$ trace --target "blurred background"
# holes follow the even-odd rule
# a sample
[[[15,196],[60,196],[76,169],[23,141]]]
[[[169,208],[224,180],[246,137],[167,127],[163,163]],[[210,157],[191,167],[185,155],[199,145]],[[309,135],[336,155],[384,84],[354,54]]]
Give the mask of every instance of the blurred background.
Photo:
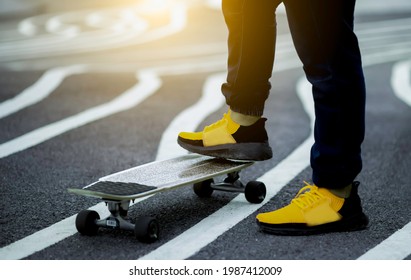
[[[6,63],[9,67],[26,67],[24,61],[29,59],[31,67],[45,68],[55,65],[57,61],[63,65],[79,61],[88,63],[105,62],[115,63],[134,62],[141,66],[148,59],[156,61],[175,56],[180,52],[179,58],[201,52],[208,52],[208,55],[225,53],[226,30],[220,9],[221,1],[217,0],[121,0],[117,1],[103,0],[84,0],[62,1],[38,0],[0,0],[0,64]],[[384,1],[380,0],[357,0],[356,21],[359,22],[409,16],[411,1],[403,0]],[[288,28],[283,16],[285,10],[280,7],[278,11],[279,17],[279,33],[286,33]],[[136,53],[136,46],[140,46],[144,52]],[[154,43],[154,41],[166,38],[160,42]],[[171,49],[168,55],[165,47]],[[85,53],[92,57],[84,57]],[[107,52],[114,49],[117,52]]]

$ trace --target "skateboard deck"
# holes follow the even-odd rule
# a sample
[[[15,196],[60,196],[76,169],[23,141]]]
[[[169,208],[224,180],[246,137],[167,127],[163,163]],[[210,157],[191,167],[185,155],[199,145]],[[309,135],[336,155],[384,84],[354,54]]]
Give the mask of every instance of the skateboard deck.
[[[121,229],[134,231],[136,238],[144,242],[152,242],[158,239],[159,227],[157,220],[151,217],[141,217],[134,223],[128,222],[127,215],[131,201],[142,197],[188,185],[193,184],[195,193],[200,197],[209,197],[214,190],[243,193],[249,203],[260,203],[265,199],[266,191],[264,183],[256,181],[251,181],[245,185],[239,180],[239,173],[242,169],[251,166],[253,162],[234,161],[194,154],[190,154],[166,160],[152,162],[103,177],[96,182],[81,188],[69,188],[68,192],[80,195],[100,198],[105,201],[110,213],[109,217],[102,220],[96,211],[90,210],[83,210],[76,216],[76,228],[83,235],[95,235],[100,227],[116,229]],[[225,180],[214,182],[216,178],[226,174]]]
[[[246,162],[234,161],[198,155],[186,155],[162,161],[156,161],[100,178],[97,182],[91,184],[81,189],[69,189],[69,192],[81,195],[113,200],[131,200],[149,195],[179,187],[204,181],[215,177],[233,172],[239,171],[253,164],[253,162]]]

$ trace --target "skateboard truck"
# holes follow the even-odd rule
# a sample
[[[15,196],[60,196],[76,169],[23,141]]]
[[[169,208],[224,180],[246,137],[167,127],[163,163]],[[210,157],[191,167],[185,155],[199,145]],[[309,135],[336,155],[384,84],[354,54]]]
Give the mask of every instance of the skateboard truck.
[[[234,171],[236,172],[228,173],[223,182],[214,183],[214,179],[210,179],[197,183],[195,183],[193,187],[195,193],[200,197],[210,197],[214,190],[218,190],[228,192],[240,193],[244,193],[246,200],[251,203],[261,203],[265,199],[266,193],[266,188],[264,183],[259,181],[251,181],[244,185],[239,179],[239,171]]]
[[[138,219],[135,224],[132,223],[126,219],[127,213],[129,208],[130,200],[126,201],[104,200],[111,214],[106,219],[100,219],[98,212],[91,210],[83,210],[78,213],[76,220],[76,227],[79,233],[90,236],[96,235],[98,230],[100,227],[105,228],[133,231],[135,236],[138,240],[147,243],[155,242],[158,238],[159,232],[159,224],[155,218],[145,216]]]

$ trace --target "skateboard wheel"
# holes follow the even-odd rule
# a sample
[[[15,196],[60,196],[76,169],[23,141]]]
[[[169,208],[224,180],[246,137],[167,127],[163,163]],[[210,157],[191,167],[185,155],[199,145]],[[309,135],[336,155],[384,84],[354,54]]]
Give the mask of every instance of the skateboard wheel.
[[[75,224],[77,229],[80,234],[87,235],[89,236],[96,235],[99,228],[99,227],[96,223],[96,221],[100,219],[100,218],[99,214],[95,211],[89,210],[84,210],[80,211],[76,218]]]
[[[265,199],[266,193],[266,187],[264,183],[259,181],[250,181],[245,187],[245,192],[244,190],[246,200],[251,203],[256,203],[256,204],[260,203]]]
[[[140,217],[135,224],[135,226],[134,230],[135,236],[139,241],[147,243],[151,243],[157,240],[159,235],[159,225],[156,219],[151,217]]]
[[[212,183],[214,183],[213,179],[209,179],[198,183],[196,183],[193,185],[193,189],[196,195],[200,197],[209,197],[211,196],[213,192],[213,188],[211,186]]]

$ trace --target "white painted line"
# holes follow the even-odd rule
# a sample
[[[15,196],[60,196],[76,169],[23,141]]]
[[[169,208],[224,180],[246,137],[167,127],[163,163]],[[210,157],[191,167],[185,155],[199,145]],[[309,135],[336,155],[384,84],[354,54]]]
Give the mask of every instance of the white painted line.
[[[161,160],[188,153],[187,151],[181,148],[177,143],[177,136],[180,131],[195,131],[199,125],[206,117],[219,109],[225,102],[225,100],[220,92],[220,88],[225,79],[226,73],[222,73],[210,76],[205,83],[202,96],[197,103],[181,112],[169,125],[163,134],[158,148],[156,160]]]
[[[205,5],[209,7],[211,9],[221,10],[222,3],[221,0],[206,0],[205,3]]]
[[[47,71],[43,75],[37,82],[23,91],[18,95],[10,99],[0,103],[0,118],[3,118],[18,111],[34,104],[42,100],[51,94],[62,82],[66,77],[71,75],[76,74],[84,73],[88,68],[84,65],[72,65],[74,66],[55,68]]]
[[[57,35],[62,35],[60,36],[71,38],[76,36],[80,33],[80,29],[78,25],[70,24],[66,24],[61,21],[59,16],[55,16],[57,17],[50,18],[46,23],[45,27],[47,31],[51,33],[55,33]]]
[[[28,18],[23,20],[18,24],[18,31],[22,34],[30,37],[36,35],[36,34],[38,31],[38,30],[37,26],[33,23],[32,18]]]
[[[52,245],[76,233],[75,222],[76,214],[61,221],[39,231],[7,246],[0,248],[0,259],[3,260],[21,259]],[[90,210],[94,210],[100,213],[105,216],[109,216],[109,211],[103,202],[90,208]]]
[[[48,227],[34,233],[26,237],[4,247],[0,248],[0,260],[13,260],[22,259],[57,243],[77,233],[77,229],[75,227],[75,221],[77,214],[69,217]],[[89,208],[87,209],[98,212],[101,218],[111,215],[104,201]],[[130,203],[130,207],[150,197],[150,196],[137,199],[132,203]]]
[[[411,18],[407,17],[409,18],[391,19],[375,22],[376,21],[355,24],[356,32],[357,36],[364,39],[373,34],[378,37],[382,34],[387,33],[395,33],[402,34],[406,33],[411,27]]]
[[[302,171],[309,166],[309,154],[313,141],[312,132],[309,137],[295,150],[275,167],[256,180],[264,182],[267,186],[267,198],[260,204],[251,204],[246,201],[243,195],[239,195],[231,201],[228,204],[204,219],[197,224],[163,245],[152,251],[139,259],[143,260],[164,259],[172,260],[179,259],[185,259],[193,255],[228,230],[256,211],[278,193],[279,190]],[[312,125],[314,120],[313,104],[310,84],[304,79],[300,80],[297,86],[297,91],[306,111],[310,118]]]
[[[107,27],[106,30],[111,26],[109,25],[100,26],[94,24],[106,22],[108,24],[113,24],[123,19],[118,17],[118,13],[125,9],[129,11],[140,11],[147,10],[144,6],[148,4],[146,3],[142,5],[138,4],[129,6],[122,8],[117,7],[113,8],[85,10],[81,10],[63,13],[56,13],[44,14],[27,18],[21,21],[18,25],[18,31],[25,36],[32,37],[38,33],[40,27],[52,33],[57,32],[55,27],[67,25],[62,21],[65,20],[68,22],[80,22],[81,24],[85,23],[93,27]],[[55,22],[50,22],[50,20]]]
[[[11,44],[0,44],[0,60],[5,61],[9,61],[18,58],[20,59],[38,57],[42,55],[76,53],[87,51],[94,51],[108,49],[120,46],[134,45],[151,41],[174,33],[182,30],[186,23],[186,11],[187,7],[180,3],[179,5],[169,7],[171,18],[170,23],[166,26],[145,33],[135,30],[137,28],[129,28],[127,32],[121,32],[118,34],[107,33],[109,26],[104,30],[77,34],[77,37],[70,40],[63,36],[53,37],[47,37],[41,36],[42,40],[37,40],[37,37],[29,40],[20,40]],[[367,45],[376,46],[376,42],[370,42],[367,40],[381,37],[376,32],[383,32],[393,37],[391,40],[383,40],[378,44],[384,44],[386,48],[393,49],[397,47],[390,47],[395,41],[400,42],[404,41],[404,32],[410,29],[409,25],[410,19],[402,20],[390,20],[379,23],[375,23],[371,26],[365,23],[356,24],[357,32],[362,38],[361,42],[363,50]],[[55,15],[42,15],[22,22],[21,26],[26,26],[24,30],[32,30],[34,27],[33,21],[38,20],[42,24],[43,21],[47,22],[48,18]],[[87,16],[86,12],[90,13],[92,11],[80,11],[75,13],[69,13],[70,17],[79,20],[79,17],[84,16],[87,23]],[[118,10],[105,12],[109,16],[113,13],[118,13]],[[126,26],[120,23],[120,30],[125,30]],[[145,24],[133,24],[128,26],[142,26]],[[30,34],[34,31],[25,31],[26,33]],[[149,7],[155,7],[151,3]],[[54,17],[63,17],[61,15]],[[64,14],[65,18],[68,15]]]
[[[363,55],[363,66],[368,66],[373,65],[402,60],[405,58],[408,59],[411,55],[411,44],[409,47],[401,48],[395,48],[393,49],[389,48],[377,51]]]
[[[370,250],[357,259],[368,260],[402,260],[411,254],[411,222],[410,222],[378,245]],[[405,103],[411,106],[411,81],[410,77],[411,73],[411,61],[405,61],[394,64],[392,74],[391,82],[393,90],[397,97]]]
[[[205,5],[212,9],[219,10],[223,9],[222,8],[222,0],[206,0],[205,3]],[[276,11],[277,15],[278,13],[285,14],[285,8],[282,2],[278,7]]]
[[[144,33],[148,28],[148,24],[144,21],[137,17],[131,18],[127,15],[125,18],[120,15],[121,22],[115,20],[115,25],[109,26],[105,29],[95,31],[80,33],[73,29],[71,25],[65,25],[58,20],[60,16],[54,17],[48,24],[49,30],[55,32],[67,32],[68,36],[42,36],[41,41],[35,38],[0,44],[0,61],[10,61],[16,59],[38,58],[40,56],[44,56],[68,54],[90,51],[94,51],[103,50],[146,43],[174,34],[183,30],[186,26],[187,14],[187,7],[182,3],[175,3],[169,7],[169,14],[170,20],[166,25],[151,29]],[[21,24],[28,30],[28,26],[34,26],[33,22],[34,18],[29,19]],[[42,15],[38,18],[46,22],[49,15]],[[78,17],[77,13],[71,13],[71,17]],[[82,15],[85,11],[79,12]],[[88,15],[85,15],[85,21]]]
[[[407,257],[411,254],[411,221],[401,229],[397,231],[388,238],[383,241],[378,245],[370,250],[357,259],[364,260],[402,260]]]
[[[170,12],[170,22],[167,26],[161,27],[150,32],[145,33],[142,37],[137,39],[134,43],[144,43],[159,39],[176,33],[181,31],[185,28],[187,21],[187,7],[181,3],[176,3],[172,8]]]
[[[107,103],[89,109],[78,114],[45,126],[0,145],[0,158],[2,158],[12,154],[34,146],[66,132],[92,122],[122,111],[127,110],[137,105],[155,92],[161,85],[161,81],[154,72],[148,71],[140,71],[137,76],[139,83],[111,101]]]
[[[46,54],[73,53],[86,50],[90,51],[111,48],[121,45],[124,43],[128,45],[134,44],[138,38],[148,27],[146,23],[142,23],[139,29],[131,28],[126,30],[114,27],[110,30],[104,29],[79,33],[67,33],[67,36],[45,35],[43,34],[33,38],[0,44],[0,49],[2,57],[5,61],[9,56],[30,57],[36,57],[40,54]]]
[[[397,97],[409,106],[411,106],[411,61],[407,61],[401,62],[395,64],[392,71],[393,71],[391,80],[391,84],[395,94]]]

